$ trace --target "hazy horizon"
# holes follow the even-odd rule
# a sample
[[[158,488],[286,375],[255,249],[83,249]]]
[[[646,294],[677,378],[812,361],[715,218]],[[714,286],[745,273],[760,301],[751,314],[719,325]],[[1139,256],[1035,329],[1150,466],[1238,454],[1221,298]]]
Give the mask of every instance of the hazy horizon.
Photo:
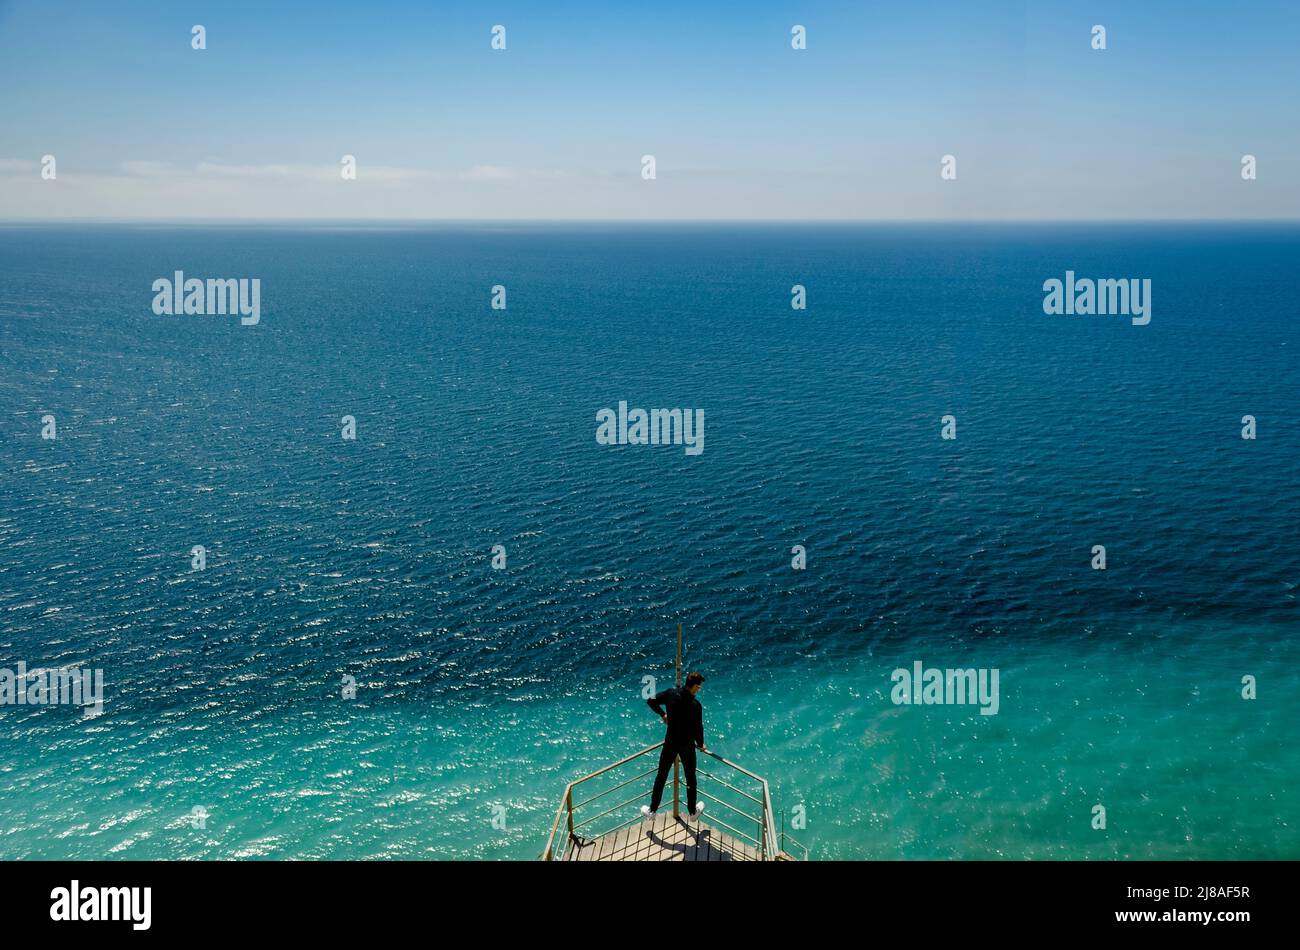
[[[616,226],[654,225],[673,226],[838,226],[847,227],[881,225],[1043,225],[1184,225],[1189,224],[1300,225],[1300,216],[1283,218],[1177,217],[1155,218],[841,218],[542,218],[271,218],[244,217],[180,218],[0,218],[0,228],[85,225],[109,226],[222,227],[263,227],[279,225],[313,227],[394,227],[499,225]]]
[[[0,0],[0,79],[10,91],[0,123],[0,221],[737,221],[774,222],[1300,220],[1300,134],[1291,120],[1299,78],[1300,12],[1278,1],[1238,5],[997,1],[979,7],[945,0],[899,9],[862,9],[847,3],[778,4],[764,0],[737,14],[670,2],[647,9],[564,2],[540,11],[518,4],[438,9],[402,0],[357,7],[134,3],[124,7]],[[1247,154],[1257,159],[1257,179],[1243,180],[1240,163]],[[943,156],[954,156],[956,179],[940,178]],[[344,155],[355,157],[356,180],[342,179]],[[1093,27],[1106,27],[1106,49],[1093,49]],[[645,155],[655,157],[655,179],[641,177]],[[791,47],[795,26],[805,28],[806,49]],[[504,26],[505,49],[491,48],[495,26]],[[203,25],[204,49],[192,48],[193,26]],[[55,157],[55,177],[41,177],[46,155]]]

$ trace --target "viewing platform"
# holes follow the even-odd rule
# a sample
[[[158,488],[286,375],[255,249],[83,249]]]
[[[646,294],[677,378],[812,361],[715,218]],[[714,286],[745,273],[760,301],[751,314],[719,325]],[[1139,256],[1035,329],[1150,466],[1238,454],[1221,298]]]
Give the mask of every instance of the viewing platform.
[[[688,814],[681,800],[680,764],[674,764],[671,801],[665,800],[658,814],[648,819],[640,814],[640,805],[649,803],[650,786],[656,773],[661,742],[571,782],[565,789],[542,860],[575,861],[760,861],[807,859],[807,850],[775,826],[768,783],[761,777],[713,753],[702,750],[697,757],[697,789],[699,801],[708,803],[700,819]],[[710,758],[720,765],[705,769]]]

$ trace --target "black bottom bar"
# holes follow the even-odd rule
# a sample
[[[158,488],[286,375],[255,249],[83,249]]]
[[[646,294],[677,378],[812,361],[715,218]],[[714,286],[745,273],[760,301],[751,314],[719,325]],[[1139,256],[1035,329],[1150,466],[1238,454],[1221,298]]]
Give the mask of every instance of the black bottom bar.
[[[854,933],[882,935],[904,925],[926,941],[936,937],[1075,936],[1130,933],[1181,940],[1191,935],[1225,940],[1280,931],[1296,912],[1290,904],[1294,862],[971,863],[781,863],[723,868],[606,866],[596,874],[590,866],[534,863],[367,863],[345,862],[91,863],[35,862],[0,865],[0,913],[7,938],[33,930],[72,931],[88,938],[114,932],[129,938],[154,934],[219,939],[277,936],[372,940],[390,934],[396,939],[416,928],[428,938],[466,939],[465,927],[499,933],[504,928],[557,937],[573,926],[587,934],[657,934],[664,912],[679,907],[680,920],[669,924],[684,935],[709,921],[772,940],[771,928],[806,928],[810,937],[844,925]],[[115,920],[71,920],[87,916],[118,916]]]

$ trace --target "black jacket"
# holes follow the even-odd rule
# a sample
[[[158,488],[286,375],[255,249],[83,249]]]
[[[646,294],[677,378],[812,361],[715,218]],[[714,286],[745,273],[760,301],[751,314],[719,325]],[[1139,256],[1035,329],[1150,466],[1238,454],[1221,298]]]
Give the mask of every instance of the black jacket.
[[[677,747],[704,746],[702,718],[702,706],[692,693],[683,686],[665,690],[646,701],[649,706],[657,715],[667,715],[668,722],[665,743]]]

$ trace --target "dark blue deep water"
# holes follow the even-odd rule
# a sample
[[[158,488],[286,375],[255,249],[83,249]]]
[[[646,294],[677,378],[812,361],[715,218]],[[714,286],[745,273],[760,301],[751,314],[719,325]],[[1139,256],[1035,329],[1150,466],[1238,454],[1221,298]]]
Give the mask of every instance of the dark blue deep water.
[[[0,705],[0,857],[534,857],[543,849],[564,783],[661,737],[640,696],[646,675],[671,682],[675,624],[686,628],[687,664],[709,675],[703,694],[709,745],[769,779],[781,814],[807,813],[799,838],[819,857],[1299,858],[1300,332],[1296,309],[1300,227],[1178,225],[188,227],[0,227],[0,668],[102,667],[107,691],[101,716],[65,706]],[[179,269],[188,276],[260,278],[261,323],[246,328],[233,316],[155,316],[151,283]],[[1000,670],[1000,710],[893,704],[890,672],[914,663]],[[1042,283],[1069,270],[1094,278],[1151,278],[1152,318],[1044,315]],[[705,409],[705,448],[597,445],[595,412],[618,405]],[[207,547],[207,570],[190,571],[190,548]],[[792,284],[807,287],[807,310],[790,309]],[[791,569],[791,546],[807,547],[807,570]],[[939,438],[943,415],[957,417],[957,439]],[[356,417],[356,441],[340,438],[342,416]],[[1107,570],[1090,568],[1095,544],[1107,547]],[[507,310],[488,305],[496,284],[507,287]],[[57,440],[40,438],[45,414],[56,416]],[[1242,440],[1242,416],[1256,417],[1258,438]],[[1242,699],[1242,677],[1256,677],[1257,699]],[[507,568],[491,569],[495,544],[507,548]],[[1094,805],[1107,808],[1107,828],[1092,828]]]

